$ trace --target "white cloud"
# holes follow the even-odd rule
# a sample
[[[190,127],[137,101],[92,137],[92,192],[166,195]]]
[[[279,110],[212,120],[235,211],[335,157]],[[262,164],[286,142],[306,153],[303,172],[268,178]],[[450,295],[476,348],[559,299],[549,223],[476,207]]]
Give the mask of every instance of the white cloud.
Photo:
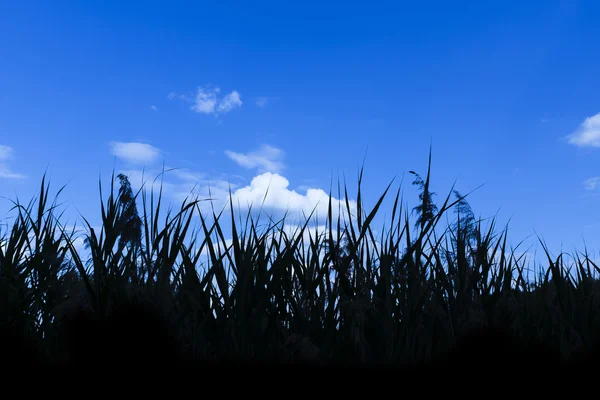
[[[3,145],[0,145],[0,162],[3,162],[12,158],[13,158],[14,151],[11,147]]]
[[[329,204],[329,196],[323,189],[311,188],[306,190],[305,194],[298,193],[294,190],[289,190],[289,181],[284,177],[280,175],[268,172],[254,177],[248,186],[238,189],[232,194],[232,198],[234,206],[244,207],[248,205],[262,206],[282,212],[293,212],[304,213],[307,217],[314,210],[315,214],[321,218],[327,216]],[[332,197],[332,210],[337,217],[338,206],[343,210],[347,209],[344,201]],[[349,200],[350,208],[353,215],[356,211],[356,201]]]
[[[267,106],[268,101],[267,97],[257,97],[255,101],[255,103],[258,107],[263,108]]]
[[[217,113],[227,113],[234,109],[234,108],[241,107],[242,103],[239,92],[234,90],[223,98],[219,104],[217,108]]]
[[[178,94],[174,92],[169,93],[167,97],[171,100],[177,99],[192,103],[191,108],[195,112],[209,115],[211,114],[216,116],[229,113],[233,109],[241,107],[243,103],[239,92],[235,90],[221,97],[219,96],[221,92],[220,88],[207,85],[198,87],[194,99],[186,95]]]
[[[598,177],[593,177],[589,178],[584,181],[584,186],[586,190],[595,190],[596,188],[600,188],[600,176],[596,176]]]
[[[263,145],[258,151],[250,152],[246,154],[234,152],[229,150],[225,150],[225,154],[239,165],[245,168],[252,169],[257,168],[259,173],[266,172],[271,172],[276,173],[281,171],[284,167],[282,160],[284,155],[283,150],[267,145]]]
[[[17,173],[12,172],[12,171],[5,166],[1,165],[0,166],[0,178],[11,179],[24,179],[25,177],[24,175]]]
[[[600,113],[596,114],[596,115],[586,118],[576,131],[567,137],[570,144],[573,144],[579,147],[600,147]]]
[[[0,164],[0,178],[11,179],[24,179],[25,177],[24,175],[17,173],[13,172],[5,166]]]
[[[172,100],[177,99],[187,101],[191,101],[189,97],[185,95],[179,94],[175,92],[170,92],[167,97],[168,100]]]
[[[158,111],[158,109],[155,105],[151,105],[150,108],[154,111]]]
[[[0,145],[0,178],[11,179],[22,179],[26,177],[22,174],[16,173],[11,171],[6,162],[13,159],[14,150],[10,147],[5,145]]]
[[[197,91],[194,103],[192,106],[192,110],[199,113],[212,114],[215,112],[215,107],[217,103],[217,94],[220,90],[219,88],[207,89],[199,87]]]
[[[136,142],[111,142],[110,145],[112,154],[126,162],[133,164],[149,164],[154,162],[160,155],[160,150],[148,144]]]

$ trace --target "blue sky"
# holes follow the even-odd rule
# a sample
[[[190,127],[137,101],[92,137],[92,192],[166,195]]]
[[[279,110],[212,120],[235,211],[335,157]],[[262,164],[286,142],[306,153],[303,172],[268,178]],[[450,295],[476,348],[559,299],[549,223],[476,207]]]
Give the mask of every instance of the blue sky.
[[[0,196],[28,200],[38,189],[42,175],[47,169],[54,190],[67,183],[61,196],[72,219],[80,212],[93,223],[99,223],[98,176],[107,186],[112,168],[129,173],[136,182],[145,166],[149,177],[164,165],[180,169],[165,177],[170,197],[176,201],[198,181],[203,191],[208,180],[221,196],[230,182],[241,199],[262,198],[265,182],[274,182],[277,190],[270,204],[277,210],[287,198],[296,210],[311,204],[329,190],[330,181],[345,174],[354,198],[358,170],[366,154],[364,185],[366,206],[371,207],[393,177],[404,178],[405,200],[412,206],[417,198],[407,171],[425,173],[430,142],[433,147],[433,188],[442,200],[456,180],[456,188],[465,193],[485,183],[469,200],[476,214],[486,217],[497,215],[502,226],[510,219],[511,241],[515,244],[536,232],[555,250],[583,249],[583,238],[591,249],[599,249],[600,202],[600,53],[596,50],[600,29],[600,3],[593,1],[548,1],[538,2],[310,2],[63,2],[1,2],[0,12]],[[3,199],[0,210],[2,216],[11,205]],[[392,211],[389,201],[381,214]]]

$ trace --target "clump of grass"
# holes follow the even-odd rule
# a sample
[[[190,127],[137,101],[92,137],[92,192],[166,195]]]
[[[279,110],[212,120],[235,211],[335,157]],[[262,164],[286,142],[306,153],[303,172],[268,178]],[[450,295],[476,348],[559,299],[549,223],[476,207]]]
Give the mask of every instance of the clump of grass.
[[[347,187],[338,188],[338,198],[345,199],[335,213],[330,195],[325,227],[321,232],[309,228],[312,212],[294,235],[285,232],[285,219],[269,221],[264,229],[249,210],[244,222],[237,220],[232,202],[220,211],[201,212],[202,199],[186,199],[177,210],[163,210],[162,189],[134,193],[125,175],[113,176],[106,201],[100,184],[102,226],[98,232],[85,218],[88,260],[74,248],[75,231],[68,232],[60,221],[56,203],[47,206],[48,188],[43,178],[39,199],[25,206],[15,202],[16,217],[8,235],[0,239],[1,324],[31,337],[43,360],[51,362],[82,362],[77,353],[88,359],[150,363],[152,353],[176,362],[183,356],[190,362],[228,360],[274,363],[330,363],[391,365],[431,360],[457,346],[466,354],[472,351],[463,346],[468,335],[502,326],[507,331],[501,335],[486,335],[481,343],[498,347],[507,340],[556,348],[564,360],[596,347],[600,322],[598,303],[597,267],[586,253],[577,255],[568,266],[564,254],[553,260],[544,246],[548,261],[546,272],[533,281],[526,279],[526,262],[508,245],[507,228],[497,231],[495,218],[485,227],[482,219],[476,219],[465,197],[452,189],[442,202],[435,204],[429,167],[424,179],[413,170],[420,203],[411,211],[404,206],[400,187],[392,199],[392,214],[377,238],[371,225],[391,189],[392,181],[370,211],[365,208],[361,186],[363,170],[359,173],[356,209],[350,205]],[[75,332],[65,343],[60,332]],[[456,218],[443,226],[442,217],[452,215]],[[225,226],[231,228],[231,241],[224,234]],[[116,179],[121,187],[115,194]],[[200,224],[192,225],[194,215]]]

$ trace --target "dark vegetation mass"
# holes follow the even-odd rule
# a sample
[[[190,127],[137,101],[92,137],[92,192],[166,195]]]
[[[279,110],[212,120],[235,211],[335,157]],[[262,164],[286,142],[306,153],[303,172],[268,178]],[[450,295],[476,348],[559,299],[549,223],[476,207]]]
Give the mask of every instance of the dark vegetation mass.
[[[24,205],[15,200],[11,224],[5,223],[0,238],[0,353],[7,364],[18,365],[95,366],[109,363],[118,367],[178,365],[309,365],[440,366],[444,368],[462,362],[480,366],[511,362],[515,366],[555,366],[594,360],[600,327],[598,268],[587,252],[553,259],[544,246],[547,260],[529,280],[528,263],[508,244],[506,228],[497,233],[495,219],[476,219],[464,195],[452,190],[442,203],[435,203],[428,169],[425,179],[411,170],[420,197],[417,207],[407,210],[398,190],[393,199],[391,218],[376,237],[370,224],[391,189],[391,183],[371,210],[365,210],[361,200],[361,169],[355,208],[347,201],[335,211],[331,199],[324,232],[309,226],[312,213],[295,236],[285,232],[283,220],[271,220],[264,229],[249,212],[242,222],[231,205],[210,213],[211,224],[199,207],[202,199],[186,200],[178,210],[164,213],[161,192],[133,191],[126,176],[112,177],[110,192],[105,203],[100,186],[102,227],[99,233],[86,219],[85,248],[89,257],[75,249],[76,230],[63,227],[58,203],[48,204],[48,186],[43,178],[39,197]],[[349,198],[345,185],[342,192],[338,186],[338,198]],[[226,241],[224,227],[231,229],[232,240]],[[442,216],[452,215],[452,221],[442,226]]]

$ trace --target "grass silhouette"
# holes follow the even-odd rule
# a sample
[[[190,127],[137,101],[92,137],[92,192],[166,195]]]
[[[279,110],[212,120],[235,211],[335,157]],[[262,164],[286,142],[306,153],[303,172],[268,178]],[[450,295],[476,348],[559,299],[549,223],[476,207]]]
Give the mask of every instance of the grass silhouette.
[[[551,366],[594,362],[600,330],[600,286],[597,278],[600,270],[587,252],[553,258],[544,246],[547,263],[531,281],[525,277],[528,266],[508,243],[507,228],[498,232],[494,218],[485,227],[483,219],[476,219],[465,198],[453,189],[440,203],[434,205],[430,172],[423,178],[413,171],[420,201],[412,214],[402,203],[399,189],[392,199],[391,219],[377,238],[371,225],[390,189],[391,182],[371,210],[364,209],[360,170],[356,207],[349,205],[347,189],[338,188],[339,208],[336,213],[330,196],[325,227],[320,233],[308,227],[312,214],[293,236],[286,232],[283,221],[271,221],[266,228],[249,212],[244,222],[238,222],[232,205],[212,213],[212,224],[199,207],[200,199],[186,199],[178,210],[164,212],[160,193],[156,198],[154,190],[134,193],[125,176],[112,177],[106,200],[100,185],[102,222],[99,231],[86,222],[87,259],[74,247],[75,233],[62,227],[56,203],[48,204],[48,185],[43,177],[39,197],[25,205],[14,201],[14,222],[0,237],[0,323],[4,360],[15,365],[60,365],[90,367],[110,364],[125,368],[172,365],[209,366],[443,366],[463,363],[487,365],[510,362],[525,366]],[[452,212],[456,219],[441,227],[442,217]],[[225,224],[232,229],[230,241],[222,231]],[[200,224],[192,226],[192,217],[199,217]],[[416,224],[409,219],[417,212]]]

